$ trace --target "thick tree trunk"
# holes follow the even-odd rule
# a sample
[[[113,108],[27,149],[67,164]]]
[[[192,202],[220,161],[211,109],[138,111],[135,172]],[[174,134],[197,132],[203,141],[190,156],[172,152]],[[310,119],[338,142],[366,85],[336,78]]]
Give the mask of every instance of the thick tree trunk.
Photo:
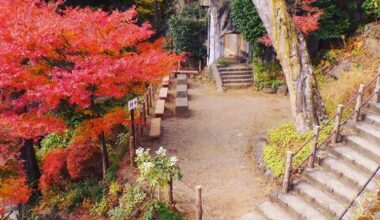
[[[103,131],[99,136],[100,143],[101,147],[102,155],[102,167],[103,179],[105,179],[107,171],[107,168],[108,170],[110,164],[109,160],[109,156],[106,144],[105,135]]]
[[[296,28],[287,10],[286,4],[284,0],[252,0],[267,31],[271,39],[284,73],[289,91],[292,113],[295,118],[297,131],[302,133],[311,129],[314,124],[319,124],[320,121],[326,118],[326,113],[322,99],[318,91],[315,79],[313,75],[313,71],[312,66],[304,37]]]
[[[20,158],[24,161],[24,169],[25,169],[28,182],[30,184],[33,186],[36,186],[38,181],[40,177],[40,172],[36,158],[35,153],[33,146],[33,141],[31,140],[26,140],[21,150]]]
[[[153,7],[154,5],[154,26],[157,31],[159,30],[159,15],[158,4],[158,0],[154,0],[153,4],[154,3]]]

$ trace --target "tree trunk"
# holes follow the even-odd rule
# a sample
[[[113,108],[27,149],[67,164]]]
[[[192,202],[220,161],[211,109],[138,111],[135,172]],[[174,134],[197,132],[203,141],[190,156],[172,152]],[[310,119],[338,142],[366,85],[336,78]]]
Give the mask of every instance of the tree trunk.
[[[20,157],[24,162],[24,169],[25,169],[28,182],[32,187],[37,186],[38,181],[40,177],[40,172],[36,158],[35,153],[33,146],[33,140],[26,140],[22,148],[21,149],[21,153]]]
[[[109,156],[106,144],[105,135],[103,131],[99,136],[100,143],[101,147],[102,155],[102,166],[103,180],[104,180],[106,176],[107,170],[109,167],[110,162],[109,161]]]
[[[291,104],[291,110],[296,122],[297,132],[302,133],[312,129],[313,124],[319,125],[320,121],[326,118],[325,108],[317,87],[313,72],[312,66],[304,37],[296,28],[291,17],[287,11],[287,7],[284,0],[252,0],[273,44],[285,75],[286,81],[288,87]]]
[[[158,4],[158,0],[154,0],[154,26],[157,32],[158,30],[159,32],[159,15]]]

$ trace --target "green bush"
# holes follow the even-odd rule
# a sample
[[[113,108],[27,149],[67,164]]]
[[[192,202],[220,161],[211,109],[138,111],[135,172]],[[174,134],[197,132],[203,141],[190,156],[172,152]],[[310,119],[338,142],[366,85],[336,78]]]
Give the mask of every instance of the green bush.
[[[97,217],[101,217],[105,215],[107,212],[109,207],[107,201],[106,197],[104,195],[100,201],[95,203],[91,208],[90,211],[90,215]]]
[[[146,196],[146,193],[142,191],[139,187],[132,187],[128,185],[126,185],[122,196],[119,200],[119,206],[116,207],[108,211],[107,214],[111,219],[116,220],[122,220],[124,219],[132,213],[144,200]]]
[[[375,17],[377,20],[380,16],[380,0],[365,0],[363,4],[363,7],[367,15]]]
[[[62,135],[60,134],[50,134],[43,138],[41,142],[41,148],[37,149],[36,150],[36,156],[39,161],[42,161],[45,155],[51,151],[60,148],[66,148],[69,144],[73,136],[75,131],[73,130],[66,130]]]
[[[170,208],[167,203],[163,201],[153,200],[145,206],[145,211],[143,219],[148,220],[153,220],[155,215],[156,214],[160,220],[182,220],[183,218],[180,213],[176,212],[171,209]]]
[[[260,61],[256,60],[254,60],[252,66],[253,66],[254,80],[256,86],[258,90],[260,90],[264,88],[268,88],[277,89],[279,86],[284,84],[281,68],[281,67],[278,63],[266,64]]]
[[[178,53],[185,52],[190,52],[192,56],[198,59],[204,58],[206,55],[206,49],[204,45],[203,46],[202,34],[205,30],[207,26],[207,22],[206,11],[202,8],[198,2],[195,2],[190,4],[179,10],[177,14],[170,17],[168,24],[168,31],[167,36],[169,37],[165,43],[165,49]]]
[[[285,164],[287,151],[291,151],[295,152],[306,140],[310,139],[313,135],[313,130],[301,135],[297,133],[294,123],[287,123],[277,128],[270,130],[268,134],[268,144],[264,148],[263,154],[265,163],[268,168],[272,171],[275,176],[280,177],[284,176]],[[310,153],[311,145],[310,141],[293,159],[293,166],[295,167],[302,163],[306,159]],[[324,129],[320,131],[319,143],[322,143],[329,135],[333,128],[333,123],[331,123],[324,128]]]

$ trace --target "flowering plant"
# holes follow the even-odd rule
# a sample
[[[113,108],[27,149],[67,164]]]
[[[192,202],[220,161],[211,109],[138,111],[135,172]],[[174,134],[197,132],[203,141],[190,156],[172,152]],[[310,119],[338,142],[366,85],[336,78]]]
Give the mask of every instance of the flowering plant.
[[[180,180],[182,177],[179,167],[177,163],[178,160],[176,156],[167,156],[165,148],[161,147],[156,151],[156,155],[152,156],[150,153],[150,149],[145,150],[141,147],[136,150],[136,161],[138,169],[140,173],[138,180],[139,183],[145,182],[149,185],[152,195],[153,195],[157,187],[167,187],[171,181],[176,180]]]

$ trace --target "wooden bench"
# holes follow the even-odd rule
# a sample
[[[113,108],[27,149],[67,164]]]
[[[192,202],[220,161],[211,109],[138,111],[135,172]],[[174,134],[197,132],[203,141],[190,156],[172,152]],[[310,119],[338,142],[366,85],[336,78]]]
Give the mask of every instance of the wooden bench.
[[[179,84],[181,85],[177,85],[176,88],[176,97],[184,98],[188,96],[188,89],[187,84]]]
[[[187,117],[189,115],[188,98],[186,97],[184,98],[176,98],[175,109],[175,116],[178,117]]]
[[[162,117],[164,113],[165,107],[165,100],[162,100],[160,99],[156,101],[155,112],[154,112],[156,117]]]
[[[168,87],[170,83],[170,82],[169,78],[170,80],[169,76],[165,76],[162,81],[161,85],[163,86],[161,87]]]
[[[177,85],[187,84],[187,75],[185,74],[179,74],[177,77]]]
[[[166,87],[164,87],[160,89],[159,95],[159,99],[167,99],[168,95],[168,88]]]
[[[151,121],[150,125],[149,138],[159,138],[161,133],[161,118],[153,118]]]

